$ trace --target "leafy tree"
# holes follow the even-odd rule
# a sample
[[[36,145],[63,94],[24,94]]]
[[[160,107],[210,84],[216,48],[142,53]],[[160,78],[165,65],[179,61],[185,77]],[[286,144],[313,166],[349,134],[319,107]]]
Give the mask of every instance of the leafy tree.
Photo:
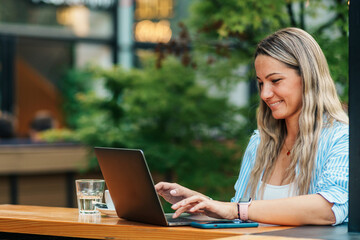
[[[333,77],[336,82],[343,101],[347,103],[347,65],[347,0],[307,0],[286,0],[282,1],[264,0],[260,1],[248,0],[196,0],[192,6],[190,19],[186,24],[180,23],[181,30],[179,38],[158,46],[155,52],[156,59],[145,61],[142,69],[125,70],[117,66],[110,70],[92,69],[88,78],[86,71],[71,75],[70,79],[81,78],[87,82],[104,81],[105,93],[101,97],[80,84],[76,89],[77,93],[66,95],[70,105],[66,110],[76,131],[79,140],[91,146],[97,146],[140,148],[144,150],[151,169],[165,176],[165,180],[178,182],[199,190],[218,199],[227,200],[233,195],[232,187],[237,177],[243,151],[256,124],[255,117],[258,99],[254,78],[253,55],[257,42],[280,28],[293,26],[303,28],[313,35],[319,43],[327,57]],[[250,81],[252,95],[248,105],[241,109],[229,103],[228,99],[229,93],[239,81]],[[324,15],[321,10],[331,17],[314,25],[310,20]],[[67,89],[77,85],[69,80]],[[210,94],[215,87],[216,93]],[[92,160],[94,167],[97,161]],[[191,26],[190,32],[186,26]]]
[[[66,73],[63,80],[60,84],[60,89],[64,101],[62,107],[65,114],[65,118],[66,124],[69,128],[75,128],[77,120],[80,116],[79,108],[79,104],[78,97],[83,93],[89,92],[93,88],[92,82],[88,80],[93,76],[89,71],[78,71],[74,69],[69,69]]]
[[[227,63],[229,67],[235,68],[242,64],[250,65],[248,73],[243,75],[245,81],[254,77],[252,70],[253,54],[257,43],[267,35],[272,33],[281,28],[288,27],[298,27],[304,29],[314,36],[322,48],[328,60],[332,75],[338,86],[339,93],[343,101],[347,104],[348,72],[348,47],[347,43],[348,31],[348,0],[286,0],[282,1],[264,0],[260,1],[248,0],[239,1],[235,0],[222,1],[216,0],[196,0],[192,6],[192,12],[189,24],[193,30],[193,36],[195,48],[208,58],[212,58],[213,65],[218,62],[221,67]],[[218,67],[204,67],[208,76],[211,76],[211,68],[217,73]],[[214,77],[219,78],[215,73]],[[234,71],[228,71],[230,74]]]
[[[86,70],[85,73],[71,74],[72,77],[87,75],[87,82],[103,81],[105,89],[105,94],[100,95],[88,90],[77,93],[76,98],[69,99],[73,102],[73,108],[67,108],[68,116],[76,114],[75,131],[78,140],[91,146],[124,147],[142,149],[146,154],[149,165],[152,171],[163,176],[163,180],[180,182],[196,189],[202,188],[209,195],[228,200],[232,194],[231,188],[237,176],[238,167],[228,167],[238,165],[242,154],[237,141],[232,140],[241,132],[242,125],[236,120],[241,111],[229,102],[226,96],[213,96],[208,92],[211,86],[197,80],[196,72],[193,68],[184,66],[176,59],[171,57],[163,61],[161,69],[157,69],[152,59],[145,61],[143,69],[124,70],[120,66],[109,70],[99,69]],[[92,157],[91,167],[97,167],[97,161]],[[64,80],[73,84],[75,80]]]
[[[261,1],[247,0],[238,1],[234,0],[221,1],[217,0],[195,0],[191,7],[190,19],[185,24],[179,23],[182,30],[177,38],[165,45],[159,45],[156,51],[157,57],[157,67],[161,68],[161,63],[168,55],[177,55],[185,66],[191,66],[197,70],[197,76],[216,88],[219,94],[228,95],[232,88],[241,81],[248,81],[250,85],[250,91],[251,97],[248,105],[242,109],[244,120],[247,125],[239,135],[239,139],[250,134],[256,126],[256,109],[258,100],[253,62],[253,56],[257,43],[266,36],[281,28],[290,27],[298,27],[307,31],[315,37],[327,58],[332,76],[336,83],[339,95],[345,106],[348,101],[348,72],[348,48],[347,44],[348,32],[348,6],[346,0],[285,0],[281,1],[265,0]],[[241,144],[242,150],[247,145]],[[192,46],[192,52],[189,51],[189,46]],[[190,26],[190,33],[186,26]]]

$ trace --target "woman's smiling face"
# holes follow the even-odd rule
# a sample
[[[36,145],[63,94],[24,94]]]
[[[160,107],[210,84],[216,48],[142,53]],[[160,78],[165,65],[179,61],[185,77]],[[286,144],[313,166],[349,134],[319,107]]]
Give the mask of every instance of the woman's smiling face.
[[[263,55],[258,55],[255,60],[255,66],[258,83],[259,83],[260,97],[267,105],[271,109],[274,119],[283,119],[288,120],[293,119],[298,119],[301,111],[302,103],[302,82],[301,78],[296,70],[287,66],[287,65],[269,56]]]

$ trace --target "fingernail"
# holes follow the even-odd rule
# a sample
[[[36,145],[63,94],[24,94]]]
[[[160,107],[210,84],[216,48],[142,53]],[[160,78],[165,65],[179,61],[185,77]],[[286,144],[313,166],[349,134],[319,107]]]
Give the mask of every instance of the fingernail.
[[[171,190],[170,193],[172,195],[176,195],[177,191],[175,190]]]
[[[192,208],[191,207],[190,211],[194,211],[196,209]]]
[[[178,207],[178,204],[174,204],[172,207],[173,209]]]

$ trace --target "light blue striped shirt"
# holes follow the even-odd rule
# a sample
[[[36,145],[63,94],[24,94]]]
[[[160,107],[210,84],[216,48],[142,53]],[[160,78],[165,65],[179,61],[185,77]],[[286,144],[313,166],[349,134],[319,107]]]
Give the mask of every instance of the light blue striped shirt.
[[[348,125],[335,121],[332,127],[324,127],[321,133],[318,144],[318,150],[316,155],[315,170],[313,178],[310,185],[309,194],[319,194],[325,198],[329,202],[334,203],[332,209],[336,218],[336,225],[348,220],[348,190],[349,168],[349,129]],[[244,155],[238,179],[234,187],[236,191],[235,195],[231,201],[236,202],[242,197],[244,196],[249,179],[251,171],[255,163],[257,148],[260,142],[260,134],[256,129],[250,140]]]

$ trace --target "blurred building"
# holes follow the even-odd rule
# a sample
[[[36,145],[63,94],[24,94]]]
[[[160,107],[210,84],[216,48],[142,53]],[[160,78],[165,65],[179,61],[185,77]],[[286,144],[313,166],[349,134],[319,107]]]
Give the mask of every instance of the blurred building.
[[[108,67],[115,63],[119,63],[127,68],[135,66],[137,57],[140,52],[146,50],[153,50],[157,43],[162,42],[166,43],[179,32],[178,22],[187,17],[189,0],[45,0],[1,0],[0,9],[0,111],[12,113],[16,118],[16,136],[21,137],[27,137],[31,120],[39,110],[46,110],[51,112],[58,122],[60,127],[64,125],[64,121],[61,107],[61,95],[59,89],[62,77],[67,70],[74,67],[81,67],[87,64],[93,64]]]

